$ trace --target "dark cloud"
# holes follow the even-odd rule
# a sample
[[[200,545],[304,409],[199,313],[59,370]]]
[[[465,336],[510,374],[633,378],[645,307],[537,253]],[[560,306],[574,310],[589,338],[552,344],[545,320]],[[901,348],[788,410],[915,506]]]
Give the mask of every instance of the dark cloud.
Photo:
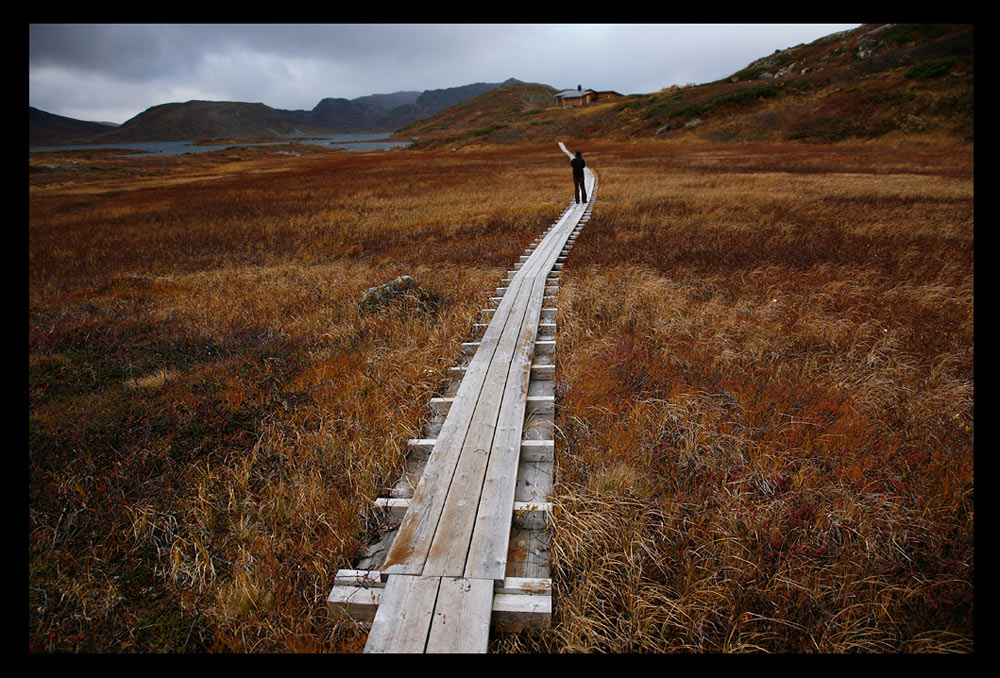
[[[111,78],[131,82],[140,82],[161,77],[190,74],[202,55],[198,33],[182,27],[166,26],[99,25],[31,25],[29,29],[29,66],[54,67],[77,72],[99,73]]]
[[[289,24],[265,25],[161,25],[143,24],[97,25],[52,25],[29,26],[29,64],[97,72],[130,81],[190,73],[210,55],[244,52],[343,63],[397,65],[424,61],[431,55],[436,59],[458,57],[479,46],[488,49],[483,40],[494,40],[508,33],[498,26],[475,27],[420,25],[307,25]]]

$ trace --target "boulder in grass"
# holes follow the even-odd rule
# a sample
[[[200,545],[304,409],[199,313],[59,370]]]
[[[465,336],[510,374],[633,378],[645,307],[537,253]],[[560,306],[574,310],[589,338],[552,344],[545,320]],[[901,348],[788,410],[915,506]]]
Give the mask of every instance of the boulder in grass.
[[[410,306],[422,312],[435,312],[440,304],[440,296],[425,289],[412,277],[408,275],[402,275],[391,281],[381,285],[368,288],[364,293],[359,304],[362,310],[375,311],[392,307],[399,307]]]

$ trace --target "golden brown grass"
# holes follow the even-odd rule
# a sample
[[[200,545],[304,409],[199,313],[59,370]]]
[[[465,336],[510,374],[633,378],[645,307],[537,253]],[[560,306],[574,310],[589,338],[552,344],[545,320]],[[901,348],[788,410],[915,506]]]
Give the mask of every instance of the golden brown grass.
[[[932,146],[717,146],[693,143],[581,146],[602,181],[598,207],[570,256],[560,294],[558,483],[554,521],[555,624],[547,633],[496,639],[496,649],[508,651],[967,651],[973,649],[973,477],[972,152]],[[364,507],[400,474],[406,439],[416,433],[479,308],[509,264],[557,215],[571,195],[560,152],[552,145],[455,153],[305,154],[297,159],[250,150],[161,161],[155,171],[138,160],[92,160],[104,172],[32,174],[29,234],[29,648],[39,652],[359,651],[365,628],[329,619],[323,603],[336,569],[351,565],[377,529]],[[440,301],[432,307],[404,303],[371,311],[358,306],[365,288],[410,273]]]
[[[416,433],[481,305],[509,264],[563,206],[544,168],[483,155],[463,158],[388,154],[314,154],[295,159],[269,157],[207,164],[203,157],[179,159],[173,172],[125,181],[96,175],[31,190],[29,395],[30,643],[34,650],[139,651],[188,650],[275,651],[360,649],[359,631],[329,622],[323,601],[336,568],[349,566],[369,537],[364,509],[382,488],[396,481],[407,438]],[[358,306],[364,290],[409,273],[440,300],[435,309],[406,305],[368,311]],[[117,162],[121,167],[148,170],[139,161]]]
[[[576,650],[625,651],[913,652],[973,649],[973,237],[971,157],[916,148],[691,147],[645,147],[646,159],[611,148],[592,163],[603,170],[599,208],[568,259],[559,301],[560,467],[554,577],[560,602],[555,646]]]

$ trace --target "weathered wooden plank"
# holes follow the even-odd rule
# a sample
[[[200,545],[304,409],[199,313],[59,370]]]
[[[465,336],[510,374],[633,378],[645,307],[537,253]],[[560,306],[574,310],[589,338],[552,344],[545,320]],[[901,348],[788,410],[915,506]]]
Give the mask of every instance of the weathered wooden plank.
[[[395,520],[401,522],[405,517],[411,504],[411,499],[404,497],[379,497],[374,501],[374,505],[386,512]]]
[[[502,581],[493,583],[493,593],[551,595],[552,581],[549,577],[505,577]],[[350,587],[367,588],[383,590],[386,585],[378,570],[339,569],[335,577],[334,585],[340,587]]]
[[[534,342],[549,268],[568,232],[564,227],[563,231],[543,241],[516,278],[523,281],[518,285],[514,309],[524,303],[524,312],[520,324],[509,323],[494,358],[496,364],[487,383],[497,390],[480,395],[485,407],[477,410],[467,441],[442,519],[442,532],[436,537],[423,573],[438,575],[454,575],[459,562],[469,553],[463,572],[466,577],[502,579],[505,565],[506,536],[510,529],[509,510],[512,501]],[[478,498],[478,510],[473,509]]]
[[[520,450],[534,344],[542,301],[538,289],[544,289],[544,278],[536,277],[532,296],[521,333],[522,340],[516,362],[512,366],[504,394],[504,402],[483,483],[465,567],[465,577],[502,580],[506,570],[506,556],[511,522],[508,518],[513,501]]]
[[[520,444],[521,450],[521,461],[551,460],[553,452],[553,440],[522,440]],[[431,453],[437,438],[417,438],[408,440],[408,448],[417,455],[426,458]]]
[[[522,440],[521,445],[521,461],[553,460],[554,441],[550,439],[543,439],[541,440]]]
[[[537,502],[533,501],[529,502],[513,501],[513,523],[520,526],[535,529],[543,528],[546,524],[548,514],[551,510],[551,502]]]
[[[448,494],[490,367],[514,304],[515,295],[505,296],[468,366],[453,403],[438,435],[437,442],[424,470],[423,475],[414,493],[414,499],[389,552],[383,570],[387,573],[421,574],[423,570]]]
[[[377,570],[345,569],[339,569],[335,577],[334,586],[343,586],[376,587],[380,588],[384,586]]]
[[[426,647],[426,653],[486,653],[488,646],[492,610],[493,582],[486,580],[442,577]]]
[[[414,454],[415,457],[425,460],[430,456],[436,441],[436,438],[422,438],[420,439],[412,439],[408,440],[407,445],[408,451]]]
[[[550,380],[554,377],[555,369],[555,365],[541,364],[532,364],[530,370],[530,376],[532,380]],[[448,406],[453,402],[453,398],[432,398],[431,406],[435,409],[443,409]],[[466,366],[453,366],[448,368],[448,372],[452,377],[460,378],[464,376],[466,371]]]
[[[371,623],[380,605],[384,591],[383,587],[368,587],[357,585],[350,585],[340,584],[333,587],[327,599],[328,606],[332,614],[337,618],[347,618],[357,621]]]
[[[540,461],[525,461],[522,455],[517,471],[517,482],[514,497],[515,501],[532,502],[546,502],[551,494],[553,483],[553,463],[551,459]]]
[[[513,279],[481,341],[480,346],[469,365],[450,409],[422,478],[414,494],[414,499],[387,557],[384,571],[415,574],[424,573],[439,524],[452,531],[451,519],[442,520],[452,483],[457,479],[462,483],[475,485],[475,479],[486,460],[488,447],[484,442],[495,430],[498,404],[492,394],[508,370],[502,365],[491,367],[492,363],[501,360],[509,361],[514,348],[509,342],[518,338],[527,296],[533,289],[525,286],[548,262],[546,258],[557,252],[562,243],[548,239]],[[469,511],[466,507],[458,510],[458,505],[467,500],[467,491],[454,495],[456,507],[450,511],[460,522]],[[438,564],[427,573],[455,575],[463,574],[460,570],[443,569]],[[462,542],[448,538],[447,544]],[[465,533],[460,525],[456,530]],[[467,459],[462,463],[463,451]],[[436,556],[435,563],[441,562]]]
[[[428,634],[431,626],[434,608],[440,584],[440,578],[397,575],[388,578],[364,649],[364,653],[421,653],[425,651]]]
[[[507,548],[511,526],[507,517],[515,492],[522,423],[527,399],[526,389],[519,393],[515,390],[520,384],[508,383],[512,385],[507,393],[515,405],[509,409],[511,420],[498,426],[498,434],[512,435],[515,420],[517,443],[504,438],[495,443],[489,462],[487,477],[484,483],[472,541],[464,576],[490,578],[499,581],[503,579],[506,570]],[[525,349],[533,352],[542,304],[551,300],[544,296],[553,255],[561,249],[569,233],[564,232],[555,236],[547,248],[543,249],[545,260],[540,269],[533,272],[536,277],[533,287],[532,308],[522,330],[526,335]],[[551,397],[533,398],[537,402],[551,403]]]
[[[526,501],[514,500],[510,508],[510,519],[516,524],[527,526],[543,526],[546,521],[546,514],[550,509],[550,503],[543,501]],[[411,505],[411,499],[403,497],[383,498],[375,499],[374,505],[386,511],[396,520],[402,520],[407,513]],[[383,578],[387,577],[389,573],[383,571]]]
[[[524,528],[516,525],[512,528],[508,553],[508,577],[551,577],[551,565],[550,561],[551,537],[547,530],[534,528]]]
[[[525,398],[526,412],[549,412],[553,411],[555,401],[554,396],[528,394]],[[440,414],[449,412],[452,405],[459,399],[456,395],[451,397],[435,397],[430,399],[430,407],[436,412]],[[538,374],[543,374],[548,370],[544,369],[540,369]],[[544,367],[554,369],[554,366],[549,365]]]
[[[542,628],[551,622],[552,600],[551,596],[537,595],[503,594],[496,594],[493,599],[492,612],[492,625],[500,632],[514,632],[530,628]]]
[[[494,594],[501,594],[532,595],[546,595],[550,596],[552,591],[552,579],[547,577],[545,578],[527,577],[505,577],[502,582],[494,585]]]
[[[499,630],[510,632],[544,624],[551,612],[552,582],[550,578],[528,577],[505,577],[502,583],[494,585],[486,580],[479,580],[476,592],[476,606],[480,611],[476,618],[477,631],[482,634],[482,617],[487,614],[489,625]],[[385,584],[379,582],[379,572],[371,571],[372,585],[350,585],[342,582],[334,586],[327,599],[331,614],[347,616],[355,621],[372,623],[385,596]],[[442,580],[434,610],[435,618],[441,606],[440,598],[447,591],[446,580]],[[473,598],[466,598],[463,604],[468,606]],[[532,619],[532,615],[541,615],[540,619]],[[426,650],[431,652],[431,646],[429,641]],[[487,585],[492,585],[492,591],[487,591]],[[432,620],[432,634],[436,621]],[[476,646],[482,647],[481,640]]]
[[[556,340],[542,340],[536,341],[535,348],[535,353],[538,355],[549,355],[555,353],[556,347]]]
[[[423,573],[444,576],[463,576],[468,550],[476,521],[477,509],[485,475],[496,445],[504,445],[496,439],[499,434],[505,442],[509,437],[510,410],[518,406],[516,399],[512,400],[507,391],[507,385],[513,383],[517,388],[526,390],[531,357],[524,348],[524,328],[534,297],[531,275],[525,275],[518,286],[509,321],[499,344],[469,429],[469,434],[461,454],[442,515],[441,526],[428,555]],[[514,447],[519,450],[520,429]]]

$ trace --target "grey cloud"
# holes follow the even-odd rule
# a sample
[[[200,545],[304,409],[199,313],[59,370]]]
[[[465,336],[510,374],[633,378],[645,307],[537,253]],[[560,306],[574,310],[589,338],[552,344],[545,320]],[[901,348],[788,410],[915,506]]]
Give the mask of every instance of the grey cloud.
[[[190,74],[200,58],[193,36],[181,27],[168,26],[96,25],[34,25],[29,27],[29,66],[46,66],[100,74],[130,82],[140,82],[154,78]]]

